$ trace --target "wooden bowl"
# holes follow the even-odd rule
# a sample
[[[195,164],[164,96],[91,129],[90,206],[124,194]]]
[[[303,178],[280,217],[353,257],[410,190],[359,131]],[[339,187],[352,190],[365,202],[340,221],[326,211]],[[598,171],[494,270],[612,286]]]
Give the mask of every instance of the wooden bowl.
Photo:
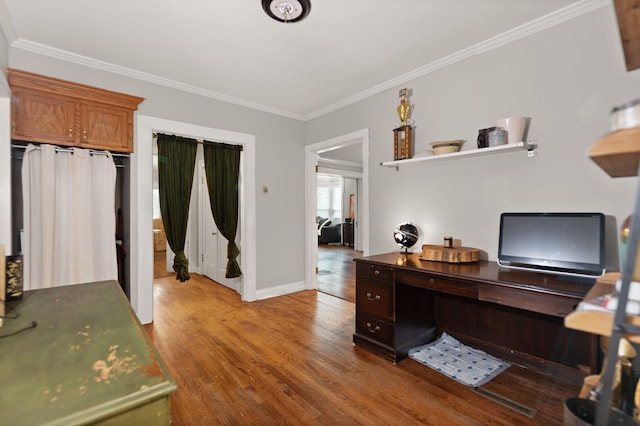
[[[433,150],[435,155],[439,155],[453,153],[460,151],[461,147],[465,140],[452,140],[450,141],[440,141],[431,143]]]

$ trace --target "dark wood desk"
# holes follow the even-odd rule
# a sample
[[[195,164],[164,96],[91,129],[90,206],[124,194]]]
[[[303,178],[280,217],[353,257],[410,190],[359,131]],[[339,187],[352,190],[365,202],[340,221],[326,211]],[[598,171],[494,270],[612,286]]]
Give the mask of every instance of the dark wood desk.
[[[166,425],[170,423],[170,394],[176,390],[175,384],[116,281],[92,283],[27,291],[21,299],[9,302],[9,314],[20,313],[18,318],[6,320],[0,334],[10,336],[0,339],[0,425],[78,425],[97,424],[120,425]],[[23,328],[29,327],[35,320],[37,327],[20,332]]]
[[[406,357],[409,349],[431,341],[444,331],[465,343],[511,362],[551,374],[558,375],[569,381],[580,383],[585,375],[598,372],[598,348],[596,335],[564,328],[564,317],[572,312],[590,289],[592,285],[558,278],[552,275],[500,268],[496,263],[483,261],[461,264],[421,261],[417,254],[405,254],[398,252],[354,259],[356,263],[356,330],[352,340],[357,346],[379,354],[395,363]]]

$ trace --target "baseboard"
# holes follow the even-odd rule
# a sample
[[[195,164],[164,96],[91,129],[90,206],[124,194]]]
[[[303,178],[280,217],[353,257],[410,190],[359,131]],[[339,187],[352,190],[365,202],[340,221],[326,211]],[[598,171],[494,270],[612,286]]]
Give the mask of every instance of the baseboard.
[[[284,295],[301,291],[308,290],[305,282],[301,281],[301,282],[286,284],[265,289],[256,289],[256,299],[261,300]]]

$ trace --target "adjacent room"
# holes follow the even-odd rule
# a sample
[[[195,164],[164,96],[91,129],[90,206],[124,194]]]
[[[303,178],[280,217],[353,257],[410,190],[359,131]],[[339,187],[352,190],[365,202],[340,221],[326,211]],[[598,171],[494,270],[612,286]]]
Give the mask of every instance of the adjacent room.
[[[640,10],[635,0],[509,0],[457,1],[299,0],[107,2],[0,0],[0,378],[3,384],[0,424],[171,424],[175,425],[358,424],[446,425],[635,424],[640,421],[638,285],[640,113]]]

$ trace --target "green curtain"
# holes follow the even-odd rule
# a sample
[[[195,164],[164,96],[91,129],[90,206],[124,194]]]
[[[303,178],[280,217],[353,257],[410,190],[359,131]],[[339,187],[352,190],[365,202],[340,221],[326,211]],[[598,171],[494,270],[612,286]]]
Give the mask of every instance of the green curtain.
[[[240,252],[235,242],[238,220],[238,186],[241,146],[203,141],[205,170],[212,213],[217,227],[224,237],[228,240],[226,278],[235,278],[241,276],[241,271],[236,259]]]
[[[195,164],[197,145],[197,140],[171,135],[158,134],[157,142],[158,148],[159,201],[167,242],[175,255],[172,269],[176,272],[176,279],[182,282],[189,280],[188,261],[184,251],[190,200],[191,196]]]

